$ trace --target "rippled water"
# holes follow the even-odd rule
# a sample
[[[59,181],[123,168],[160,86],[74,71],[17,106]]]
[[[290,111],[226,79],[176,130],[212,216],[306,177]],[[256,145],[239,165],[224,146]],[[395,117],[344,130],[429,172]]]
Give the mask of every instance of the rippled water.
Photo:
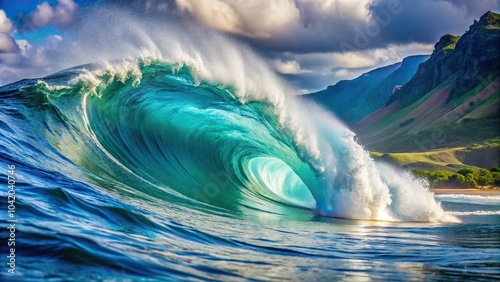
[[[140,205],[132,198],[110,192],[106,193],[55,174],[49,186],[66,188],[52,188],[20,184],[17,189],[20,200],[17,207],[19,220],[17,234],[17,273],[13,282],[43,277],[63,281],[71,280],[82,281],[89,279],[200,280],[236,281],[253,280],[285,280],[330,281],[342,278],[360,280],[466,280],[471,279],[489,281],[499,279],[499,215],[469,215],[459,216],[464,222],[457,224],[402,223],[346,220],[314,216],[308,211],[298,211],[294,218],[278,215],[258,213],[248,217],[210,210],[194,209],[151,198],[148,206]],[[446,209],[457,211],[471,211],[471,204],[442,202]],[[500,206],[476,202],[473,209],[498,212]],[[34,172],[20,166],[19,175]],[[2,237],[7,236],[2,229]]]

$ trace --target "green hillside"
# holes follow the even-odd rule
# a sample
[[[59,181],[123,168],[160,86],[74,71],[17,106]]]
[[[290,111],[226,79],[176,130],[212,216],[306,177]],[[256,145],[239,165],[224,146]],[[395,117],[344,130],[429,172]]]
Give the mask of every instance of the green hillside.
[[[500,136],[500,15],[488,12],[475,22],[463,36],[444,35],[435,46],[435,50],[429,59],[420,65],[415,75],[404,85],[392,94],[385,105],[372,113],[353,127],[361,143],[371,150],[385,152],[423,152],[464,146]]]
[[[371,152],[371,156],[376,160],[392,164],[407,170],[413,171],[416,176],[427,178],[434,187],[468,187],[473,188],[481,186],[500,186],[500,164],[499,160],[500,152],[500,138],[495,138],[481,143],[477,143],[467,147],[460,147],[444,149],[427,152],[393,153],[389,153]]]
[[[413,56],[405,58],[402,62],[370,71],[352,80],[344,80],[324,90],[304,96],[303,98],[312,100],[322,105],[333,113],[347,124],[352,125],[360,121],[368,115],[384,105],[395,88],[407,82],[416,72],[419,65],[430,57],[427,55]]]

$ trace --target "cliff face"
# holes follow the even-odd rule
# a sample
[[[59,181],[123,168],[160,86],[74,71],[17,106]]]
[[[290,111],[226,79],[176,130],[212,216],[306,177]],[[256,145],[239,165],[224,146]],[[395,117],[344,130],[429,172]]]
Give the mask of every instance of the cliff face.
[[[463,36],[446,35],[441,38],[439,42],[435,44],[435,49],[429,60],[420,65],[417,72],[413,78],[408,81],[400,90],[395,92],[389,99],[388,104],[398,100],[403,108],[409,106],[443,83],[448,82],[451,87],[448,102],[469,91],[483,81],[486,75],[492,72],[500,70],[500,15],[490,12],[481,16],[480,20],[475,22]]]
[[[488,12],[475,22],[463,36],[445,35],[439,40],[431,57],[420,65],[416,73],[409,81],[390,96],[386,105],[375,111],[354,126],[354,130],[358,135],[359,139],[368,149],[385,152],[424,151],[455,146],[462,146],[500,136],[500,65],[500,14]]]
[[[404,85],[415,73],[419,65],[430,57],[427,55],[413,56],[405,58],[402,62],[370,71],[352,80],[345,80],[340,82],[321,91],[307,95],[304,98],[312,100],[322,105],[332,112],[343,121],[350,125],[357,123],[365,117],[385,104],[396,86]]]

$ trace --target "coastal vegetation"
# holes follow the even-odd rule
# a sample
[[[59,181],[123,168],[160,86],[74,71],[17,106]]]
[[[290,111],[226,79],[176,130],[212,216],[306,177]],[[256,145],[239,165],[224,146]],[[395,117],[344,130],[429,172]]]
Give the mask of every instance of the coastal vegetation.
[[[457,172],[453,172],[441,170],[431,170],[427,171],[419,170],[413,170],[413,172],[416,176],[427,179],[431,185],[432,188],[446,187],[451,188],[474,188],[494,186],[500,186],[500,167],[496,166],[489,170],[482,168],[465,168],[461,169]]]

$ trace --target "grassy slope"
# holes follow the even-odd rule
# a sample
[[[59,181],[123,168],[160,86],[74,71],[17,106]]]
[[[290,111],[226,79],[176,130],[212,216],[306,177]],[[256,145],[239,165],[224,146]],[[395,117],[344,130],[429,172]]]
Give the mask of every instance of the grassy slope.
[[[500,138],[495,138],[480,143],[472,144],[471,146],[450,148],[426,152],[387,153],[373,152],[369,152],[374,159],[385,161],[396,165],[403,168],[410,169],[431,170],[431,169],[455,172],[465,167],[479,167],[489,169],[493,166],[500,164],[495,162],[496,155],[491,155],[500,153]],[[488,159],[484,157],[485,154],[493,159]]]
[[[462,96],[459,101],[455,100],[446,103],[447,92],[446,85],[450,82],[449,80],[442,84],[410,106],[385,115],[374,124],[368,122],[368,118],[373,118],[373,114],[367,118],[365,125],[363,121],[353,128],[360,134],[361,143],[371,150],[389,152],[427,151],[436,149],[463,146],[467,144],[478,142],[500,136],[500,120],[497,115],[500,93],[497,86],[500,80],[489,76],[484,83],[470,92],[475,93]]]
[[[367,141],[373,139],[378,140],[382,136],[386,136],[388,132],[392,131],[393,127],[400,124],[405,122],[409,117],[410,113],[414,111],[437,92],[443,89],[447,85],[450,83],[447,81],[437,87],[416,102],[409,106],[401,109],[394,112],[390,112],[386,114],[375,124],[370,124],[369,126],[365,126],[364,123],[369,123],[370,119],[372,119],[376,112],[371,115],[367,117],[359,123],[354,126],[355,131],[360,132],[364,136],[366,136]],[[379,111],[383,111],[382,107]],[[450,80],[455,78],[453,76]]]

